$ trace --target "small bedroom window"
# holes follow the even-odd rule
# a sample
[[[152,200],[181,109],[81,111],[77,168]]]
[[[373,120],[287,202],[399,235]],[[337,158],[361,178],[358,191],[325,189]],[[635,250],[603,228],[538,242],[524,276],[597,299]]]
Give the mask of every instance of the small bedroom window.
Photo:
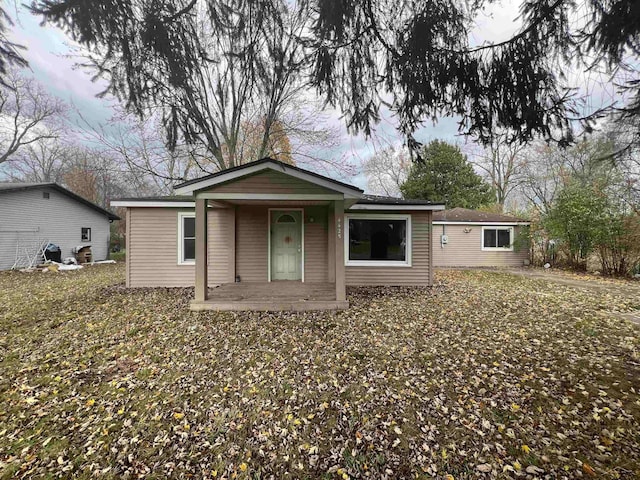
[[[482,237],[483,241],[482,246],[482,250],[493,251],[491,250],[509,251],[513,251],[513,227],[482,227]]]
[[[179,223],[178,228],[179,232],[178,261],[179,264],[193,264],[195,261],[195,215],[191,213],[179,213]]]
[[[81,229],[81,241],[86,242],[90,242],[91,240],[91,228],[83,227]]]

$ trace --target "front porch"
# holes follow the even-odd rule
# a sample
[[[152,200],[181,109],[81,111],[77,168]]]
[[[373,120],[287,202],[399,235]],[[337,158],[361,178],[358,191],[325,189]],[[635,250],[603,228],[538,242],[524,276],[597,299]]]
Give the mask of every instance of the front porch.
[[[214,288],[209,288],[207,298],[203,300],[194,300],[191,304],[191,309],[197,311],[211,310],[216,311],[301,311],[324,310],[340,310],[348,307],[348,302],[344,300],[336,301],[336,288],[335,283],[305,283],[297,281],[276,281],[270,282],[233,283],[224,284]]]
[[[360,189],[299,168],[270,159],[263,159],[253,163],[243,165],[182,184],[175,192],[180,195],[193,195],[195,202],[195,218],[188,237],[195,267],[195,298],[191,305],[192,310],[329,310],[347,308],[345,278],[343,223],[345,209],[356,203],[363,193]],[[211,250],[207,235],[225,233],[215,244],[225,245],[227,253],[223,261],[224,277],[210,283],[208,275],[216,273],[209,261]],[[227,211],[228,222],[210,230],[208,217],[210,212]],[[221,288],[209,289],[214,284],[222,284]]]

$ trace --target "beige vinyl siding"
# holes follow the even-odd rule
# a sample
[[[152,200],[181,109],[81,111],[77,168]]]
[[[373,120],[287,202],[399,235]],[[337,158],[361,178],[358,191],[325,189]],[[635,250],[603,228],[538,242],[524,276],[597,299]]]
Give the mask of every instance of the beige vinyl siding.
[[[482,251],[482,225],[455,224],[433,225],[433,248],[434,266],[439,267],[498,267],[521,266],[528,257],[528,252],[526,248],[522,248],[518,251]],[[443,233],[443,226],[448,237],[448,244],[441,246],[440,238]],[[515,227],[514,236],[518,234],[519,227]],[[470,230],[465,233],[465,229]]]
[[[346,284],[351,286],[362,285],[386,285],[391,286],[414,285],[431,285],[430,258],[430,240],[431,212],[427,211],[423,212],[401,212],[396,211],[385,213],[404,214],[410,214],[412,226],[412,267],[359,266],[345,266]]]
[[[328,282],[328,230],[327,217],[328,213],[326,207],[305,207],[304,242],[304,246],[305,258],[304,262],[305,272],[305,282],[310,283],[321,283]]]
[[[267,254],[268,248],[268,206],[237,206],[236,211],[236,275],[240,276],[242,282],[263,282],[268,281],[268,258]]]
[[[127,222],[128,236],[127,242],[128,248],[127,255],[128,287],[176,287],[193,286],[195,281],[195,265],[178,265],[178,212],[190,211],[173,208],[130,208],[128,214]],[[232,241],[233,209],[208,209],[208,249],[209,263],[208,267],[209,285],[216,285],[233,281],[232,264],[232,250],[229,246]]]
[[[127,250],[127,273],[128,285],[134,287],[170,287],[193,286],[195,279],[195,265],[178,265],[178,213],[188,210],[171,208],[130,208],[127,213],[128,227]],[[268,280],[268,206],[243,206],[232,209],[212,209],[208,211],[209,226],[208,231],[209,285],[216,285],[235,281],[234,268],[233,217],[235,213],[235,275],[241,276],[241,282],[264,282]],[[327,207],[306,207],[305,214],[305,281],[312,283],[328,282],[327,221]]]
[[[336,192],[276,171],[268,170],[256,174],[239,179],[205,190],[206,192],[225,193],[265,193],[282,194],[286,193],[295,194],[335,194]]]
[[[242,282],[261,282],[268,281],[268,254],[269,208],[275,208],[286,211],[287,207],[255,206],[237,206],[236,229],[236,274],[240,276]],[[304,207],[304,220],[305,282],[314,283],[328,282],[328,253],[327,212],[326,207]],[[314,221],[310,222],[311,217]]]

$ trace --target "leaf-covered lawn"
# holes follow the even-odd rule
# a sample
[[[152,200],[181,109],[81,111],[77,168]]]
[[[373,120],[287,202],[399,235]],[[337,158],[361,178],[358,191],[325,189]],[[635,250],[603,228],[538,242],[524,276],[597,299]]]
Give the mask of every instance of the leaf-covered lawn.
[[[190,289],[156,289],[128,291],[122,286],[123,265],[106,265],[62,274],[0,273],[1,338],[0,349],[0,477],[195,478],[523,478],[639,478],[640,470],[640,329],[607,312],[640,309],[640,299],[583,291],[493,272],[439,272],[435,289],[351,289],[351,309],[342,313],[272,314],[190,313],[188,307]]]

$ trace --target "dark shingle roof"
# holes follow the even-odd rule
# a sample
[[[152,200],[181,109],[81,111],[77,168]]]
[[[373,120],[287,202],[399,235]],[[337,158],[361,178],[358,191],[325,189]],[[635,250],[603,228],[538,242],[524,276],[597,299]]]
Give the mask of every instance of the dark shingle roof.
[[[87,206],[108,217],[109,220],[120,220],[120,217],[88,200],[78,195],[55,183],[49,182],[43,183],[0,183],[0,194],[13,192],[14,191],[21,191],[42,188],[48,188],[59,192]]]
[[[440,203],[423,200],[415,200],[365,194],[355,203],[360,204],[396,205],[444,205]],[[140,197],[118,198],[113,201],[125,201],[142,202],[146,201],[167,202],[194,202],[194,196],[180,195],[176,195],[172,196],[162,196]]]
[[[442,203],[423,200],[404,199],[395,197],[380,196],[376,195],[365,194],[356,202],[359,204],[371,204],[394,205],[443,205]]]
[[[22,190],[26,189],[33,188],[48,186],[53,185],[50,183],[38,183],[16,182],[9,183],[0,183],[0,191],[5,191]]]
[[[510,223],[517,223],[528,222],[528,220],[509,215],[486,212],[458,207],[456,208],[434,212],[433,217],[433,221],[443,221],[455,223],[473,222]]]

